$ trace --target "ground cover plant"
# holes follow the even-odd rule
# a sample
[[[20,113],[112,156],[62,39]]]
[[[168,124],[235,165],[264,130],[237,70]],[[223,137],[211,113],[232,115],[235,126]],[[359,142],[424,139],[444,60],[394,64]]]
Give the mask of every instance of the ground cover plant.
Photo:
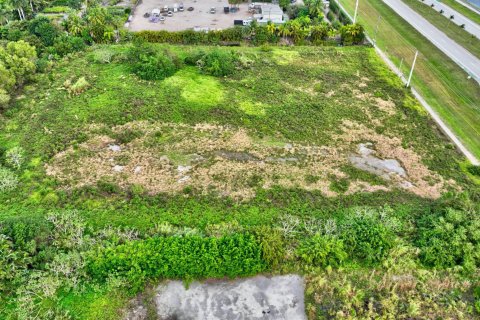
[[[308,318],[390,317],[396,318],[441,316],[475,318],[478,280],[478,188],[461,169],[463,159],[435,128],[426,113],[380,61],[372,48],[362,47],[216,47],[130,44],[98,45],[60,60],[48,73],[38,73],[0,112],[0,319],[31,319],[32,315],[46,319],[122,319],[134,295],[167,278],[193,279],[245,276],[260,272],[271,273],[299,272],[306,275]],[[140,49],[167,59],[175,66],[175,72],[147,77],[135,67],[139,62],[130,55]]]

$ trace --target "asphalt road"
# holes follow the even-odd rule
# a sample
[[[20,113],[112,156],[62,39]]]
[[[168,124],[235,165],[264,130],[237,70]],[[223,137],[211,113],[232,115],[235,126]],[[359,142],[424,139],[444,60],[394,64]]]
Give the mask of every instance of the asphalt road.
[[[480,59],[477,58],[468,51],[451,39],[408,6],[400,0],[384,0],[384,2],[419,32],[433,43],[438,48],[473,77],[476,81],[480,83]],[[421,52],[425,55],[428,56],[428,52]]]
[[[457,11],[446,5],[436,0],[425,0],[425,5],[431,6],[433,3],[434,7],[431,9],[440,12],[440,10],[445,11],[441,14],[448,18],[453,15],[454,19],[451,21],[451,25],[448,27],[455,27],[454,23],[459,26],[465,23],[465,30],[479,39],[480,39],[480,26]]]

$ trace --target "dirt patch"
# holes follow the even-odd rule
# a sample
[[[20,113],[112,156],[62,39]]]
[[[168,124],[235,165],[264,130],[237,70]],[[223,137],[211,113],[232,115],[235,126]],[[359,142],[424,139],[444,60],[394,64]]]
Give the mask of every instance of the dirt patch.
[[[445,182],[443,178],[438,174],[428,169],[422,161],[421,157],[413,150],[404,148],[400,139],[396,137],[388,137],[377,133],[373,130],[355,122],[348,121],[344,121],[342,129],[344,133],[335,138],[345,142],[356,143],[371,142],[371,148],[375,150],[375,158],[380,159],[389,159],[398,162],[405,174],[388,175],[391,179],[398,186],[423,197],[438,198],[441,194],[445,186],[452,182]],[[381,171],[376,173],[382,175]]]
[[[439,196],[444,186],[443,179],[423,165],[419,156],[411,150],[402,148],[400,139],[386,137],[358,124],[345,122],[343,129],[344,133],[333,137],[335,147],[329,146],[305,145],[276,138],[261,139],[250,134],[246,130],[204,123],[193,126],[163,123],[132,122],[125,125],[112,128],[114,134],[128,130],[140,131],[143,135],[123,145],[107,136],[93,134],[89,140],[76,148],[71,148],[56,155],[46,167],[47,174],[58,179],[67,189],[96,184],[100,179],[107,179],[126,189],[131,185],[141,185],[149,194],[168,193],[181,193],[187,186],[203,193],[213,193],[238,199],[248,199],[254,197],[257,189],[278,186],[286,188],[299,188],[310,191],[319,191],[326,196],[337,196],[330,186],[332,180],[350,178],[339,168],[352,161],[352,157],[363,157],[355,150],[359,142],[372,142],[371,148],[380,164],[391,163],[397,164],[404,172],[390,178],[386,186],[374,186],[365,181],[352,181],[348,193],[388,190],[393,187],[401,187],[419,195],[434,198]],[[376,174],[384,174],[377,170]]]

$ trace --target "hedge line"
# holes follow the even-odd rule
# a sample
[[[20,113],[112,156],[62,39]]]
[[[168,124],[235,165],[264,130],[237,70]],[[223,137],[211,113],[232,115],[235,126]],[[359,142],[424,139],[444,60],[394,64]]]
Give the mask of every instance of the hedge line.
[[[189,30],[174,32],[160,30],[162,31],[142,31],[133,33],[133,37],[139,39],[154,43],[186,44],[220,44],[223,42],[240,42],[244,40],[242,27],[235,27],[222,30],[205,32],[200,32]]]
[[[96,252],[89,255],[87,267],[88,272],[94,279],[103,280],[111,275],[125,277],[134,285],[141,286],[146,278],[176,278],[187,279],[213,277],[230,277],[252,275],[262,271],[267,267],[261,256],[261,248],[252,235],[246,234],[237,234],[219,238],[204,238],[197,236],[173,237],[161,237],[132,241],[125,244],[107,248],[103,248]]]

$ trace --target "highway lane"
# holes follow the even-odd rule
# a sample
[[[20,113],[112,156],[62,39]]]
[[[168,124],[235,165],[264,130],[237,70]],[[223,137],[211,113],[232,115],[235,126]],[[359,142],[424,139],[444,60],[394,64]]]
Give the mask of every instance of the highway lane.
[[[468,51],[451,39],[408,6],[400,0],[384,0],[385,3],[437,47],[475,79],[476,81],[480,83],[480,59],[477,58]],[[423,52],[421,53],[428,56],[428,52]]]

